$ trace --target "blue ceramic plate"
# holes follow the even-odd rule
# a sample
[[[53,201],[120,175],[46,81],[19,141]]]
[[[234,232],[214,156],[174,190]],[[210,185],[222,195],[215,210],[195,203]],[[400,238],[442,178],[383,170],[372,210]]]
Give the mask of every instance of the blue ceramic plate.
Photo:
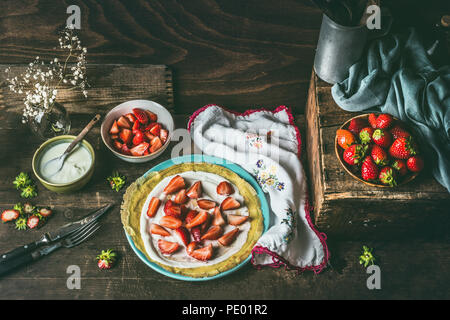
[[[264,220],[264,226],[263,233],[267,231],[269,224],[269,206],[262,190],[254,178],[246,171],[243,168],[236,164],[228,162],[226,160],[215,157],[203,155],[188,155],[168,160],[157,165],[144,174],[144,176],[148,175],[150,172],[159,171],[180,163],[193,162],[205,162],[220,165],[233,171],[250,184],[256,191],[261,204],[261,209]],[[231,269],[210,277],[198,278],[194,278],[170,272],[155,263],[151,262],[139,249],[137,249],[131,237],[127,233],[126,235],[127,239],[134,251],[140,259],[152,269],[164,275],[175,279],[187,281],[203,281],[216,279],[227,275],[237,270],[250,261],[251,257],[250,256],[238,265]]]

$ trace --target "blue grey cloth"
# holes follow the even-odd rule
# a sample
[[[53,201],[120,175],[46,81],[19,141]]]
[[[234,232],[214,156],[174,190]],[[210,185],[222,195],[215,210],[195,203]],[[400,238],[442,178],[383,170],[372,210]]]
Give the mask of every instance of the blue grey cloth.
[[[349,111],[377,111],[390,114],[406,122],[416,130],[427,166],[431,166],[432,173],[436,180],[450,191],[450,65],[437,68],[433,66],[429,59],[425,49],[414,29],[410,29],[407,34],[390,35],[372,42],[368,48],[367,55],[349,69],[349,77],[340,83],[336,84],[332,87],[332,95],[337,104],[343,109]]]

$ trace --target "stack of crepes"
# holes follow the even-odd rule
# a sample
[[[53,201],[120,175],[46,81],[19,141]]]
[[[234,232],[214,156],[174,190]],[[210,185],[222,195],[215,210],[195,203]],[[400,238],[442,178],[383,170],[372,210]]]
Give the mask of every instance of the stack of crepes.
[[[250,110],[241,114],[226,110],[216,105],[208,105],[194,112],[189,121],[188,128],[195,145],[205,154],[215,156],[237,164],[252,174],[258,182],[264,192],[270,205],[270,225],[268,231],[262,235],[253,249],[251,262],[255,266],[283,267],[300,271],[312,270],[317,274],[324,269],[329,259],[329,254],[326,243],[326,236],[316,230],[311,222],[306,180],[300,159],[301,145],[301,137],[290,110],[283,105],[273,111],[263,110]]]

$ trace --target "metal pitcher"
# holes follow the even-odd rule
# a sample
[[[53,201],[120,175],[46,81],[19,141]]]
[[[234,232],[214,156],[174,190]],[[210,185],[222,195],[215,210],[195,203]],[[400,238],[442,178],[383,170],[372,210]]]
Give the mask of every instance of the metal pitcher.
[[[342,81],[348,77],[348,71],[351,66],[360,59],[368,40],[383,36],[388,33],[393,20],[388,14],[385,27],[380,30],[369,30],[366,25],[360,25],[352,27],[340,25],[333,21],[328,16],[324,14],[321,26],[314,64],[314,69],[319,78],[331,84],[337,83]]]

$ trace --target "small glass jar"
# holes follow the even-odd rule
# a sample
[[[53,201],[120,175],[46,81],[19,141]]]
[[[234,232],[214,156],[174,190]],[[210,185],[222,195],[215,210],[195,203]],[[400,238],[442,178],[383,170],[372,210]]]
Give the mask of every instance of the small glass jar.
[[[49,109],[38,108],[38,114],[28,119],[28,123],[33,133],[40,137],[41,139],[46,140],[56,136],[68,134],[70,130],[71,126],[71,122],[67,111],[64,106],[56,102],[55,101]]]

